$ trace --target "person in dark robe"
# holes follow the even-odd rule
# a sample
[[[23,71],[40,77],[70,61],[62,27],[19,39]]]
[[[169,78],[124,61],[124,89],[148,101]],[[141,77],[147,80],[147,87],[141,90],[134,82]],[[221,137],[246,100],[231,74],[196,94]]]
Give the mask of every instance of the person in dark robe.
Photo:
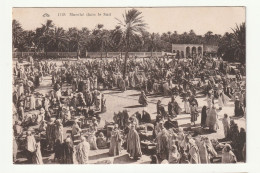
[[[159,114],[164,117],[165,117],[167,113],[166,112],[162,104],[161,105],[161,100],[158,100],[157,105],[157,115],[159,115]]]
[[[198,114],[198,110],[195,102],[192,102],[191,105],[191,114],[190,112],[191,118],[191,123],[192,125],[192,122],[195,127],[195,123],[197,120]]]
[[[89,109],[92,104],[93,97],[90,91],[88,89],[85,94],[85,101],[88,108],[89,106]]]
[[[142,115],[138,110],[135,114],[137,119],[138,119],[139,122],[143,121],[142,120]]]
[[[201,126],[202,128],[206,127],[207,111],[207,107],[205,106],[203,106],[201,114]]]
[[[234,109],[235,115],[236,117],[243,116],[244,116],[243,102],[242,104],[241,102],[237,96],[236,95],[235,102],[235,111]]]
[[[78,92],[83,92],[84,82],[85,81],[79,81],[78,86]]]
[[[149,113],[145,110],[143,110],[143,112],[141,122],[147,123],[151,123],[151,117]]]
[[[13,162],[14,164],[17,160],[18,146],[15,138],[13,135]]]
[[[54,163],[56,160],[57,158],[58,163],[62,163],[61,162],[63,151],[63,146],[60,140],[61,139],[56,139],[56,141],[54,145],[54,154],[55,152],[54,159]]]
[[[239,132],[238,125],[231,120],[230,126],[231,125],[230,129],[231,145],[234,150],[235,155],[237,156],[239,151],[238,152],[239,140]]]
[[[128,133],[127,136],[127,151],[134,160],[138,160],[142,155],[141,149],[140,138],[138,132],[136,131],[135,124],[133,123],[129,126],[131,126],[131,128]]]
[[[198,103],[197,98],[196,100],[194,95],[191,95],[189,99],[189,102],[191,106],[194,101],[196,107],[198,107]]]
[[[151,157],[151,161],[150,164],[159,164],[159,163],[158,159],[156,155],[151,155],[150,159]]]
[[[174,111],[174,107],[173,102],[169,102],[168,105],[168,112],[170,116],[175,117],[177,116],[176,112]]]
[[[143,91],[141,91],[141,95],[139,97],[139,103],[144,106],[147,106],[148,104],[147,98],[145,92]]]
[[[238,153],[237,157],[238,161],[242,161],[244,159],[243,156],[243,149],[245,145],[246,141],[246,133],[244,128],[240,128],[240,131],[238,137]]]
[[[65,164],[73,164],[73,143],[70,137],[68,137],[64,140],[66,141],[61,145],[63,145],[62,149],[63,147],[62,158],[62,163]]]

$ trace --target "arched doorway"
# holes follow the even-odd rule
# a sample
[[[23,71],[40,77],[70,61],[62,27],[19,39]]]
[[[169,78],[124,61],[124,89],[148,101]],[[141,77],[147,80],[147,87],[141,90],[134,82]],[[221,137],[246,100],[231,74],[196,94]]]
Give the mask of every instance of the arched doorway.
[[[190,46],[186,47],[186,57],[189,57],[190,55],[190,47],[188,47]]]
[[[197,52],[196,51],[196,47],[192,47],[192,57],[194,54],[195,56]]]
[[[202,55],[202,47],[200,45],[198,48],[198,55]]]
[[[176,58],[180,58],[180,51],[178,49],[176,53],[178,54],[176,54]]]
[[[184,58],[184,51],[181,51],[181,58]]]

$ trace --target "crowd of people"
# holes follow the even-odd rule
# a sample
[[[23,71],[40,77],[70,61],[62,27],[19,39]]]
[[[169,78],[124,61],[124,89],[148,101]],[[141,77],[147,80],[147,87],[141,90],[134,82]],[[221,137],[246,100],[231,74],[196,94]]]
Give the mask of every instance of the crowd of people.
[[[22,150],[27,157],[28,163],[43,164],[42,152],[48,152],[55,153],[54,162],[65,164],[70,164],[74,163],[83,164],[89,163],[89,156],[90,150],[109,149],[108,153],[112,156],[120,155],[122,150],[127,150],[130,158],[136,160],[140,159],[144,153],[143,149],[148,141],[152,148],[148,153],[151,157],[151,163],[212,163],[219,155],[216,150],[222,150],[221,157],[221,163],[235,163],[239,161],[245,161],[245,153],[246,133],[244,128],[238,129],[238,126],[226,113],[222,121],[224,129],[225,143],[214,142],[204,135],[195,135],[192,129],[196,124],[199,115],[201,112],[201,128],[215,133],[219,128],[218,112],[233,101],[234,107],[234,116],[243,117],[246,113],[245,81],[242,79],[245,74],[245,65],[239,65],[236,69],[232,69],[230,64],[220,58],[216,59],[208,57],[195,56],[189,59],[172,59],[152,57],[148,59],[130,58],[127,62],[125,71],[123,59],[119,58],[96,60],[88,60],[68,61],[58,64],[44,60],[34,62],[33,59],[27,64],[16,62],[13,68],[13,109],[14,131],[14,162],[16,161],[17,151]],[[102,90],[110,90],[118,89],[122,92],[133,88],[141,93],[138,101],[144,108],[141,113],[137,112],[130,116],[126,109],[114,114],[113,121],[108,123],[102,129],[98,126],[102,118],[99,114],[106,112],[106,100]],[[169,96],[171,99],[166,108],[159,99],[156,105],[157,111],[156,120],[152,119],[149,112],[145,108],[149,103],[147,96],[151,94]],[[178,122],[173,120],[183,112],[191,116],[191,125],[188,129],[178,128]],[[44,93],[38,92],[42,81],[47,76],[51,77],[51,89]],[[199,110],[199,104],[196,97],[199,93],[205,96],[207,104],[203,106],[202,110]],[[184,111],[175,98],[180,96],[184,105]],[[64,127],[68,127],[72,130],[69,135],[64,131]],[[113,126],[109,132],[109,125]],[[151,129],[152,134],[148,135]]]

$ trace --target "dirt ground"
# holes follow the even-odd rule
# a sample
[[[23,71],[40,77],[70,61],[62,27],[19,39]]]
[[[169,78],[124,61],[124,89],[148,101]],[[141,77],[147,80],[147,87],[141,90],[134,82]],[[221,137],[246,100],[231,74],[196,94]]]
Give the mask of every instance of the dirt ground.
[[[112,122],[113,120],[114,112],[122,111],[123,109],[127,109],[130,116],[137,111],[141,112],[144,108],[139,106],[138,100],[140,91],[132,90],[128,90],[124,92],[117,90],[105,90],[107,91],[102,91],[105,95],[107,111],[101,114],[101,121],[99,125],[100,127],[104,127],[105,121]],[[120,156],[113,157],[109,157],[108,153],[108,149],[103,149],[101,150],[91,150],[89,158],[90,163],[101,163],[105,160],[113,160],[114,163],[150,163],[150,156],[144,154],[141,159],[137,161],[134,161],[130,159],[126,151],[124,149]],[[207,136],[211,139],[221,139],[224,137],[223,126],[221,121],[223,117],[224,113],[226,113],[238,124],[239,128],[242,127],[246,129],[246,117],[238,118],[234,117],[234,102],[230,101],[222,110],[218,110],[219,120],[219,130],[215,133],[211,133],[205,132],[204,136]],[[156,104],[158,100],[161,100],[163,105],[167,108],[167,105],[170,100],[170,97],[166,97],[153,95],[147,97],[148,99],[148,106],[144,109],[150,113],[152,119],[155,119],[156,115]],[[51,76],[46,76],[41,83],[40,87],[35,90],[43,94],[47,93],[51,88]],[[190,115],[182,113],[174,120],[177,120],[180,127],[187,128],[185,127],[190,127]],[[205,96],[199,95],[195,98],[198,100],[199,110],[205,105],[207,105]],[[49,164],[53,164],[54,154],[43,154],[44,163]],[[18,158],[17,163],[26,163],[26,158],[21,154],[23,153],[18,153]],[[184,111],[184,105],[180,97],[177,97],[176,100],[179,104]],[[194,128],[200,129],[200,115]],[[66,131],[70,128],[64,128],[64,135],[66,135]],[[217,100],[215,100],[215,104],[218,108]]]

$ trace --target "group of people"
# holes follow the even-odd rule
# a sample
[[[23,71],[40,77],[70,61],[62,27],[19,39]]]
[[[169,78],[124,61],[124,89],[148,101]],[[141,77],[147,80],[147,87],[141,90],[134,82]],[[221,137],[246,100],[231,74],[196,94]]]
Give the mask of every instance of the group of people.
[[[218,123],[218,115],[215,102],[217,98],[220,111],[230,100],[234,100],[234,116],[245,116],[245,86],[242,79],[244,64],[238,67],[239,71],[234,78],[230,77],[231,72],[229,64],[220,59],[216,60],[208,57],[195,57],[191,59],[171,59],[151,57],[140,61],[135,58],[128,59],[125,70],[123,58],[115,58],[111,61],[106,60],[76,61],[66,61],[59,65],[44,60],[32,62],[28,65],[23,65],[18,63],[14,65],[13,85],[14,133],[17,138],[22,133],[16,132],[23,128],[28,132],[27,137],[32,135],[30,131],[30,126],[39,125],[37,132],[40,137],[46,134],[46,148],[55,153],[55,158],[60,163],[74,163],[76,158],[76,163],[88,163],[89,150],[109,148],[109,154],[113,156],[120,154],[123,147],[127,150],[131,158],[138,159],[142,156],[140,132],[139,132],[141,124],[153,124],[153,141],[156,145],[156,156],[151,156],[152,160],[166,160],[170,163],[208,163],[213,162],[212,158],[217,155],[210,141],[206,136],[196,139],[189,134],[185,134],[183,129],[165,125],[167,120],[173,119],[183,111],[191,116],[191,124],[195,126],[200,109],[196,97],[198,93],[206,96],[207,105],[201,109],[201,128],[209,127],[210,131],[215,131],[219,128]],[[149,113],[145,108],[142,113],[136,112],[133,116],[129,116],[127,110],[115,113],[113,119],[115,124],[110,136],[96,130],[101,117],[96,112],[106,112],[106,100],[101,90],[116,88],[123,92],[129,89],[136,89],[142,92],[138,101],[144,108],[149,104],[147,95],[151,94],[168,96],[172,97],[166,110],[159,99],[158,103],[155,124]],[[224,117],[223,121],[225,136],[232,141],[230,146],[226,145],[223,151],[232,155],[231,147],[240,152],[242,144],[238,146],[233,144],[239,139],[231,136],[237,132]],[[51,84],[52,88],[46,95],[36,92],[44,76],[51,76]],[[68,125],[73,120],[71,135],[64,139],[64,132],[63,127]],[[87,135],[81,127],[90,118],[94,118]],[[179,105],[175,97],[181,97],[184,104],[184,111]],[[35,153],[41,145],[37,145],[33,150],[26,150]],[[82,116],[86,117],[84,121],[75,120]],[[243,158],[242,154],[238,154],[239,160]],[[35,146],[38,142],[28,142]],[[38,152],[38,160],[42,159]]]

